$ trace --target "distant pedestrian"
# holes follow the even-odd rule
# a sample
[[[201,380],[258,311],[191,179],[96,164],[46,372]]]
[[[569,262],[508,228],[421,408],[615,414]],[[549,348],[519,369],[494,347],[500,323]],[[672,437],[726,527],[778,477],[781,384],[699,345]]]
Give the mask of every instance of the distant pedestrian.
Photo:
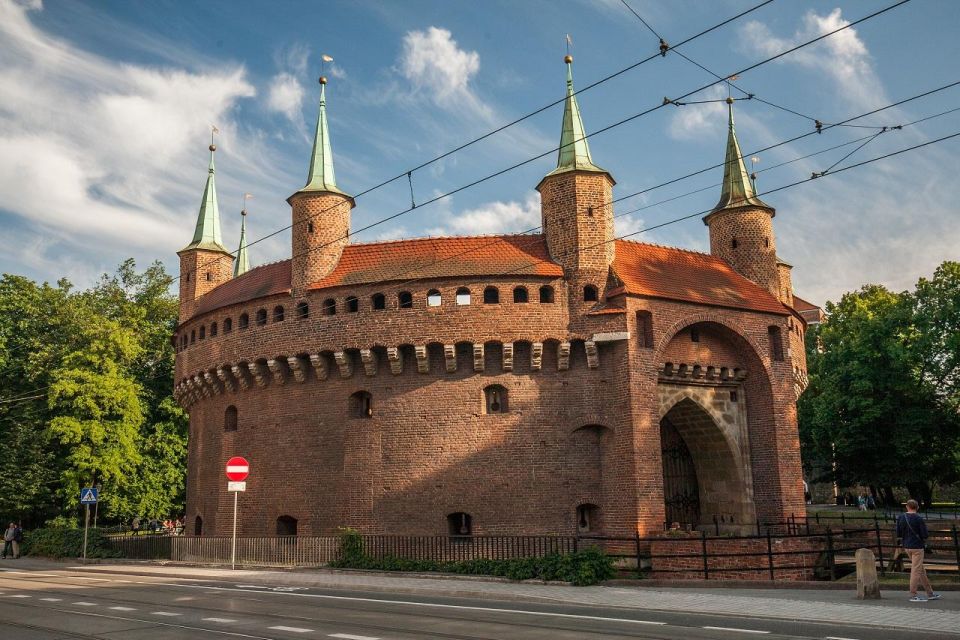
[[[859,511],[867,511],[866,497],[861,492],[857,499],[857,505]]]
[[[22,530],[12,521],[4,533],[4,545],[1,558],[6,559],[9,553],[13,559],[19,558],[19,545],[22,540]]]
[[[135,516],[132,520],[131,525],[132,535],[136,536],[140,534],[141,522],[139,516]]]
[[[934,592],[923,565],[926,545],[926,541],[929,536],[925,521],[918,513],[918,503],[911,499],[906,502],[906,513],[901,514],[897,520],[896,531],[900,545],[906,553],[911,563],[910,588],[911,602],[923,602],[940,599],[940,595]],[[918,589],[922,585],[927,595],[918,595]]]
[[[876,502],[874,496],[871,494],[867,496],[867,508],[870,510],[875,510],[876,508]]]

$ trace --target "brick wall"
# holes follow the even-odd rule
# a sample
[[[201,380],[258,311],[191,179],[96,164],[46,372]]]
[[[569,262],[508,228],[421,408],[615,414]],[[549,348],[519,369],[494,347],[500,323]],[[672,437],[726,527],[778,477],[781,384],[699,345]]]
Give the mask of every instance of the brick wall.
[[[741,275],[767,289],[776,297],[781,298],[780,285],[772,220],[773,212],[769,210],[745,207],[736,209],[724,210],[711,214],[705,219],[709,226],[711,254],[723,258]]]
[[[309,284],[320,280],[335,268],[349,239],[350,223],[350,213],[355,203],[347,196],[329,192],[298,192],[289,199],[292,209],[292,288],[295,293],[303,292]]]
[[[183,320],[192,316],[195,300],[231,278],[233,271],[233,256],[215,251],[193,249],[180,252],[179,306],[179,318]]]
[[[823,540],[818,538],[782,538],[772,537],[769,542],[766,537],[736,539],[716,538],[702,539],[698,536],[685,539],[658,540],[650,542],[651,565],[654,571],[651,576],[657,579],[704,579],[703,545],[706,541],[708,580],[813,580],[816,575],[814,569],[825,547]],[[773,578],[770,571],[771,563],[773,567]],[[772,550],[772,559],[768,554],[768,550]],[[724,554],[740,554],[725,557]]]

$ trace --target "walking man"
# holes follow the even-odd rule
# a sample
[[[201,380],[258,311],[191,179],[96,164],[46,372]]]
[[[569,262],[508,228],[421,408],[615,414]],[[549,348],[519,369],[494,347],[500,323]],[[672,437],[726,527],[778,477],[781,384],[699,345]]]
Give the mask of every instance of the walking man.
[[[940,599],[940,595],[934,592],[923,565],[926,541],[929,536],[925,521],[918,513],[918,504],[915,500],[911,499],[906,502],[907,511],[898,517],[896,528],[898,538],[901,546],[907,554],[911,564],[910,585],[911,602],[923,602]],[[918,588],[923,585],[926,595],[918,595]]]
[[[22,538],[22,532],[16,524],[11,522],[4,533],[4,545],[2,554],[2,558],[5,559],[9,553],[16,560],[19,556],[19,543]]]

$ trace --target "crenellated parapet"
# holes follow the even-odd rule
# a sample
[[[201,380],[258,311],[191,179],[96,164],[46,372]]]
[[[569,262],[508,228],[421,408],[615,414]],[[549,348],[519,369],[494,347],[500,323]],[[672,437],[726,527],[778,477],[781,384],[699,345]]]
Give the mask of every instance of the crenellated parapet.
[[[488,349],[485,343],[430,344],[381,347],[349,348],[288,356],[284,355],[234,363],[222,363],[210,369],[186,376],[175,385],[174,397],[186,409],[202,399],[283,385],[293,382],[300,384],[323,383],[329,379],[331,371],[337,371],[337,379],[348,380],[358,376],[373,377],[388,370],[391,375],[452,374],[465,371],[476,373],[494,373],[491,369],[519,376],[519,371],[531,374],[543,372],[544,361],[548,359],[558,372],[568,372],[576,352],[588,370],[600,369],[601,359],[600,343],[590,340],[553,340],[498,343],[499,349]],[[431,354],[435,361],[443,362],[443,366],[431,369]],[[518,350],[523,352],[522,361],[518,361]]]

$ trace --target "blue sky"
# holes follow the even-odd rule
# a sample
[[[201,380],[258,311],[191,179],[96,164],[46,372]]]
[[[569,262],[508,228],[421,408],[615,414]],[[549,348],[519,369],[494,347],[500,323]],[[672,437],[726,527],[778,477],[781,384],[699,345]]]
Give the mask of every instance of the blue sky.
[[[53,2],[0,0],[0,228],[5,239],[0,271],[51,281],[65,275],[83,287],[130,255],[143,265],[159,258],[176,274],[176,251],[189,241],[205,179],[209,125],[220,127],[217,181],[226,242],[233,249],[238,239],[241,195],[250,192],[249,236],[256,239],[290,223],[286,197],[304,184],[316,111],[320,54],[330,54],[328,105],[339,187],[355,194],[564,95],[564,34],[573,38],[575,84],[580,88],[657,50],[657,40],[616,0],[492,2]],[[779,254],[793,265],[796,292],[820,304],[869,281],[904,290],[945,259],[958,259],[959,142],[955,140],[772,195]],[[739,78],[738,85],[766,100],[831,123],[958,79],[960,4],[949,0],[917,0]],[[615,175],[617,197],[722,161],[726,124],[722,103],[662,109],[590,139],[594,161]],[[556,163],[552,155],[360,234],[357,241],[433,235],[515,232],[540,224],[535,185]],[[680,49],[721,77],[893,2],[774,2]],[[558,106],[412,175],[416,198],[422,201],[546,151],[558,144],[562,106]],[[712,81],[713,77],[672,53],[579,95],[588,133]],[[617,204],[617,233],[624,234],[712,207],[719,194],[720,168]],[[752,1],[629,1],[669,42],[677,42],[757,3]],[[810,121],[755,101],[737,102],[737,131],[745,154],[810,130]],[[960,111],[906,129],[883,134],[847,161],[858,161],[960,130]],[[352,224],[357,229],[409,207],[410,194],[403,180],[358,198]],[[761,154],[758,170],[870,134],[868,129],[841,127]],[[960,106],[959,87],[858,122],[892,126]],[[759,174],[760,191],[824,170],[853,148],[849,146]],[[697,218],[634,237],[641,240],[707,251],[707,230]],[[289,235],[287,231],[250,248],[254,265],[289,257]],[[717,87],[697,95],[701,99],[723,98],[727,89]],[[663,200],[699,189],[704,191],[658,205]]]

